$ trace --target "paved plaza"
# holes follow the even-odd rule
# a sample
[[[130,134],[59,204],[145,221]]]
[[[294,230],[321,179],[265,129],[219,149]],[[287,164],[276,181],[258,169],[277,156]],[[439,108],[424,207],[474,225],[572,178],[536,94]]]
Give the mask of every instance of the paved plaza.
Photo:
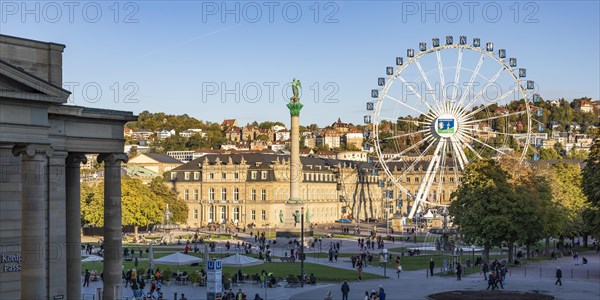
[[[581,252],[581,257],[585,257],[589,260],[587,265],[575,265],[572,257],[563,257],[556,260],[545,260],[525,264],[519,267],[509,268],[505,288],[507,290],[529,292],[536,292],[553,295],[558,299],[600,299],[600,255],[593,251]],[[388,299],[426,299],[427,295],[446,291],[459,290],[485,290],[487,282],[479,272],[464,276],[460,282],[453,276],[438,276],[428,277],[425,270],[411,271],[403,271],[398,279],[395,270],[388,268],[386,272],[389,278],[372,280],[355,281],[349,281],[350,289],[349,299],[362,300],[366,291],[370,292],[378,289],[380,285],[384,287]],[[235,294],[240,288],[252,300],[257,293],[264,299],[291,299],[295,300],[310,299],[323,299],[327,293],[331,290],[335,299],[341,299],[341,283],[321,283],[314,285],[306,285],[302,288],[286,288],[282,285],[275,288],[261,289],[259,284],[246,283],[239,285],[232,285],[232,289]],[[163,286],[164,295],[165,299],[173,299],[176,292],[178,300],[182,292],[188,299],[206,299],[206,287],[193,287],[189,285],[176,285],[172,283],[168,286]],[[348,239],[323,239],[322,249],[325,253],[329,247],[330,243],[340,242],[340,253],[358,253],[357,241]],[[353,270],[348,258],[342,258],[336,263],[331,264],[322,258],[307,257],[307,262],[321,264],[336,268]],[[92,282],[89,287],[83,288],[84,299],[91,299],[97,288],[102,287],[101,282]],[[555,286],[555,270],[558,265],[563,271],[563,286]],[[386,243],[386,248],[407,247],[418,245],[411,242]],[[374,266],[365,267],[364,272],[383,275],[385,269]],[[123,298],[132,297],[132,291],[128,288],[123,290]],[[274,250],[274,255],[279,256],[283,250],[278,245]],[[244,235],[240,237],[247,241],[252,240],[249,236]],[[173,246],[174,250],[181,250],[181,246]],[[429,259],[423,257],[424,267]],[[269,269],[269,263],[264,263],[265,269]],[[217,254],[223,249],[218,247]],[[395,257],[398,253],[391,253]],[[373,252],[378,254],[378,249]]]

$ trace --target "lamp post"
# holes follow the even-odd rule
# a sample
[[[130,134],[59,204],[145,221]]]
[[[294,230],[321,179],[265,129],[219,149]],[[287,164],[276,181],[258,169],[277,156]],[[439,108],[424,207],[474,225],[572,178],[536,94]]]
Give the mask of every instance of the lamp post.
[[[304,287],[304,277],[305,279],[304,272],[304,256],[305,258],[304,251],[304,207],[301,207],[301,248],[300,257],[301,265],[300,263],[301,269],[301,287]]]
[[[442,238],[441,244],[442,260],[442,270],[445,271],[445,266],[444,259],[445,261],[444,255],[445,257],[446,238],[447,224],[447,219],[448,213],[445,207],[441,214],[443,218]]]

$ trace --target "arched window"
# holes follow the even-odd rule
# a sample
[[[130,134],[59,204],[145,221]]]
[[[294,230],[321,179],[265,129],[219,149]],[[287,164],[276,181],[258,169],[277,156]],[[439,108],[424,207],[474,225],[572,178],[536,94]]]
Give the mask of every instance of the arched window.
[[[238,223],[239,219],[240,212],[240,208],[238,207],[234,207],[233,210],[233,219],[234,223]]]

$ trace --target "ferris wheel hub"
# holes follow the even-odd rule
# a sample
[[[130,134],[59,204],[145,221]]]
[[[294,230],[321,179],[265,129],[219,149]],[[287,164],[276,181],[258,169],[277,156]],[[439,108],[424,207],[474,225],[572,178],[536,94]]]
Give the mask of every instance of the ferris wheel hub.
[[[443,114],[434,120],[432,125],[436,134],[442,138],[449,138],[453,136],[457,132],[458,126],[458,120],[454,115],[450,114]]]

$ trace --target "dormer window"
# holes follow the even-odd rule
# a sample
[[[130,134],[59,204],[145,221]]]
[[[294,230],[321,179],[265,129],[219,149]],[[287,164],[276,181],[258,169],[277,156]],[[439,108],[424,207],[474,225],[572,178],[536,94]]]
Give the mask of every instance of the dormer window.
[[[177,176],[177,173],[175,172],[171,172],[170,174],[170,178],[171,180],[175,180]]]
[[[190,178],[190,172],[185,172],[184,174],[184,178],[185,180],[189,180]]]
[[[267,180],[267,171],[261,171],[261,179],[265,180],[266,178]]]
[[[194,172],[194,180],[199,180],[200,173],[198,172]]]
[[[257,180],[257,171],[251,171],[251,179],[255,180],[256,178]]]

